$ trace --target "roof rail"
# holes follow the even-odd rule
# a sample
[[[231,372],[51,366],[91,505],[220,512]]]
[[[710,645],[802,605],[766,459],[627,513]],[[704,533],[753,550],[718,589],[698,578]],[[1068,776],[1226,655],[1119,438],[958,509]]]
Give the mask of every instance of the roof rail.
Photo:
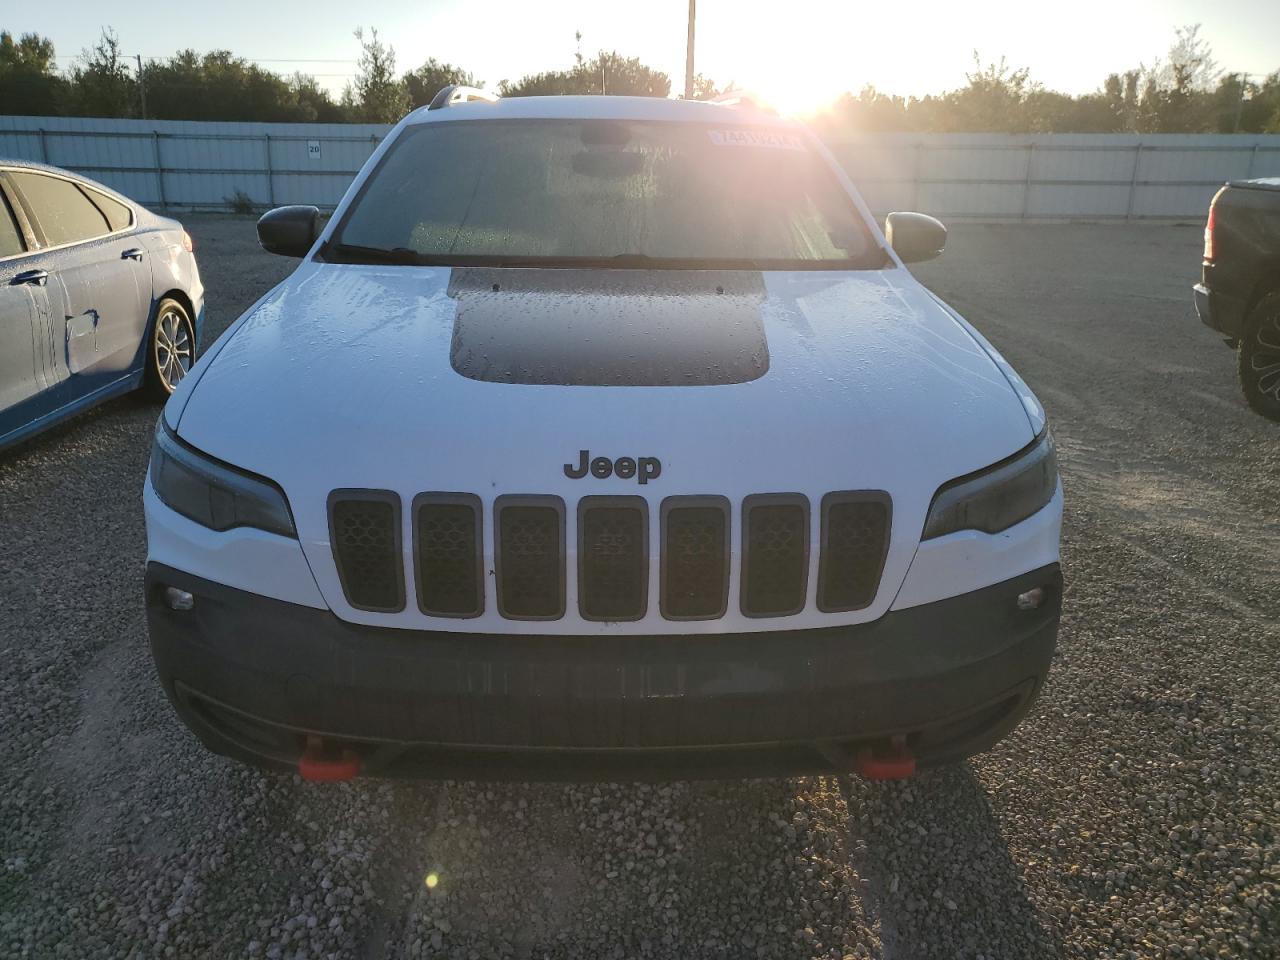
[[[760,103],[752,94],[739,90],[734,90],[718,95],[707,102],[723,106],[754,109],[769,113],[777,113],[773,109]]]
[[[443,87],[433,98],[427,110],[435,110],[448,107],[456,103],[476,100],[490,102],[496,102],[500,99],[498,96],[473,87],[455,84]]]

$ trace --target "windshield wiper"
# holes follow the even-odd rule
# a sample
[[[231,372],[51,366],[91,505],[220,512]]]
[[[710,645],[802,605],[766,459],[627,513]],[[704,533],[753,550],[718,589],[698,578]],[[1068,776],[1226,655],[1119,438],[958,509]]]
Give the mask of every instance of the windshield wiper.
[[[416,251],[406,247],[387,248],[341,243],[329,244],[329,248],[343,258],[343,262],[352,262],[357,263],[366,262],[414,265],[428,265],[430,260]]]
[[[762,263],[754,260],[706,260],[699,258],[685,258],[658,257],[637,253],[626,253],[612,256],[537,256],[499,257],[487,265],[506,267],[532,267],[589,269],[638,268],[654,270],[675,269],[719,269],[756,270],[767,269]]]

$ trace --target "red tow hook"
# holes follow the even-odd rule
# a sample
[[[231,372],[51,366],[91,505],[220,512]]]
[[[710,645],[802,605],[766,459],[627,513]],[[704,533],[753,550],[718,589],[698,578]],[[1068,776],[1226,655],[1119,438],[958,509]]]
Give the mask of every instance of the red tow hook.
[[[890,751],[886,754],[876,755],[870,747],[859,749],[855,756],[854,767],[858,775],[868,780],[897,780],[909,778],[916,772],[916,759],[907,746],[905,737],[896,736],[890,739]]]
[[[338,782],[351,780],[358,775],[360,768],[360,759],[351,749],[343,749],[339,752],[326,748],[322,738],[314,736],[307,736],[305,749],[298,762],[298,770],[303,779],[310,782]]]

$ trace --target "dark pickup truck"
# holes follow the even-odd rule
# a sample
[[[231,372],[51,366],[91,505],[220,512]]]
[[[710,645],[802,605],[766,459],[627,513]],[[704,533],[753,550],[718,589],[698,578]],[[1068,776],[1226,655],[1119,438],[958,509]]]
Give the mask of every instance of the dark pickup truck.
[[[1280,422],[1280,177],[1228,182],[1211,201],[1205,232],[1201,282],[1193,286],[1196,309],[1203,323],[1226,336],[1226,342],[1237,350],[1237,371],[1247,403],[1258,413]]]

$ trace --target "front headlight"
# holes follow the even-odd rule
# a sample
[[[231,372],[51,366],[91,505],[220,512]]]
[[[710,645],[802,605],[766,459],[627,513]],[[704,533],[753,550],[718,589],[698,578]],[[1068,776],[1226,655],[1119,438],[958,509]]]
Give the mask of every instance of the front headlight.
[[[1029,517],[1044,507],[1053,497],[1059,481],[1052,437],[1046,429],[1032,444],[1013,456],[993,466],[945,484],[935,493],[924,529],[922,541],[962,530],[976,530],[995,534]]]
[[[161,500],[178,513],[210,529],[221,531],[243,526],[252,527],[289,537],[296,537],[296,531],[284,493],[269,480],[236,470],[199,453],[179,440],[167,426],[162,415],[156,428],[150,466],[151,482]]]

